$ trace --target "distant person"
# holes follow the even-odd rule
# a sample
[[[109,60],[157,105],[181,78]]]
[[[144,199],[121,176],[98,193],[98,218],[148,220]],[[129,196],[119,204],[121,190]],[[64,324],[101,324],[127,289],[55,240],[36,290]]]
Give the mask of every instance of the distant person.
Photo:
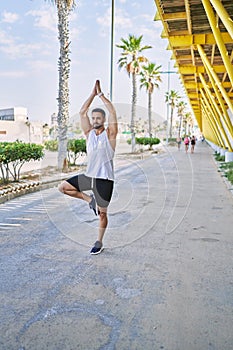
[[[176,140],[177,142],[178,149],[180,152],[181,143],[182,141],[179,135]]]
[[[196,145],[196,139],[194,135],[193,135],[190,142],[191,144],[191,153],[194,153],[195,143]]]
[[[190,140],[188,136],[185,136],[184,141],[185,148],[186,154],[188,152]]]
[[[118,130],[117,118],[115,109],[112,103],[106,98],[101,90],[99,81],[97,80],[89,98],[85,101],[80,111],[81,125],[82,129],[86,136],[87,148],[87,155],[88,161],[85,174],[78,174],[62,182],[59,186],[60,192],[85,201],[89,204],[90,209],[94,211],[95,215],[99,215],[99,227],[97,240],[90,252],[92,254],[98,254],[102,252],[103,248],[103,239],[108,222],[107,211],[112,195],[114,182],[114,177],[113,160],[116,144],[116,138]],[[91,122],[88,116],[88,110],[96,95],[101,99],[108,111],[108,125],[106,129],[104,125],[106,119],[104,110],[100,108],[93,109],[91,113]],[[91,190],[93,193],[90,195],[84,192]]]

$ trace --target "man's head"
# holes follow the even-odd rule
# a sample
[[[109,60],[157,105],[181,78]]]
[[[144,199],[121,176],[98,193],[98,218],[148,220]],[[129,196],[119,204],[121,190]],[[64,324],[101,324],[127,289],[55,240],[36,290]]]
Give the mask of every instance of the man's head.
[[[96,108],[92,110],[92,122],[94,129],[98,129],[105,126],[104,125],[106,119],[106,115],[104,110],[100,108]]]

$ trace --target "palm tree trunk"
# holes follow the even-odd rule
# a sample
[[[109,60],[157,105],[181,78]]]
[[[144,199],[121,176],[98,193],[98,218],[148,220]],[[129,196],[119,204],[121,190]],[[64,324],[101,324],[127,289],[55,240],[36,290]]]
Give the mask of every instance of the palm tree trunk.
[[[172,138],[172,133],[173,121],[173,117],[174,109],[171,105],[171,113],[170,124],[170,128],[169,137]]]
[[[60,47],[60,55],[58,63],[59,73],[59,81],[58,104],[58,115],[57,119],[58,123],[58,170],[66,170],[67,166],[67,126],[69,118],[69,88],[68,84],[70,68],[69,49],[69,15],[70,11],[66,5],[61,1],[57,1],[58,23],[58,27]]]
[[[148,92],[148,115],[149,131],[149,137],[152,137],[152,131],[151,120],[152,108],[152,104],[151,99],[152,95],[151,92]]]
[[[182,121],[182,115],[180,115],[179,119],[180,117],[179,122],[178,135],[179,139],[181,137],[181,133]]]
[[[136,74],[134,73],[132,73],[132,97],[131,114],[131,140],[132,152],[136,151],[135,150],[135,144],[136,146],[135,137],[135,120],[136,112],[137,94],[136,76]]]

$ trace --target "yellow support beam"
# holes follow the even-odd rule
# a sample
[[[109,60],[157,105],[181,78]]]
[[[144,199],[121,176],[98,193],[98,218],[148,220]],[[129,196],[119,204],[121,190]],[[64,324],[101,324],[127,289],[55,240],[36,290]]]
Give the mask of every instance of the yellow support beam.
[[[211,126],[212,126],[212,130],[213,130],[218,140],[218,144],[223,148],[225,148],[224,142],[220,132],[218,128],[217,122],[215,118],[213,118],[213,115],[214,113],[203,91],[203,89],[200,90],[202,97],[202,108],[203,108],[206,115],[207,116]]]
[[[216,41],[214,36],[211,32],[211,34],[204,34],[184,35],[178,35],[172,36],[174,35],[169,35],[169,41],[172,48],[176,48],[180,47],[180,48],[184,47],[188,47],[198,45],[212,45],[216,44]],[[223,33],[222,34],[222,38],[225,44],[226,43],[232,43],[232,39],[229,33],[225,32]]]
[[[179,60],[190,60],[188,61],[192,60],[192,55],[191,54],[189,55],[182,55],[176,56],[176,59]]]
[[[233,106],[231,101],[226,91],[223,87],[214,69],[211,65],[203,49],[200,45],[197,45],[198,51],[201,57],[203,62],[207,67],[220,91],[228,106],[231,112],[233,113]]]
[[[220,142],[217,136],[215,131],[211,125],[210,121],[209,120],[209,116],[207,114],[203,114],[205,115],[205,122],[203,130],[203,133],[206,139],[207,139],[216,145],[220,146]]]
[[[215,127],[217,135],[218,135],[219,140],[221,140],[221,144],[224,145],[223,136],[222,138],[221,129],[222,127],[219,122],[219,117],[218,119],[215,111],[209,100],[207,95],[205,94],[203,89],[200,90],[200,91],[209,115],[211,121]]]
[[[188,33],[191,34],[192,32],[192,25],[190,13],[190,7],[189,0],[184,0],[185,4],[185,8],[187,16],[187,21]]]
[[[196,93],[188,93],[188,97],[191,99],[196,99],[196,101],[199,97],[198,92]]]
[[[154,21],[158,21],[161,20],[161,17],[158,11],[157,11],[154,18]]]
[[[187,81],[189,82],[183,82],[183,85],[184,83],[186,89],[194,89],[198,90],[204,86],[200,83],[192,82]],[[224,88],[231,88],[232,86],[233,85],[229,82],[223,82],[222,85]],[[210,87],[212,87],[211,83],[208,82],[207,85]]]
[[[179,65],[179,71],[180,73],[185,75],[188,74],[192,75],[194,74],[205,73],[205,67],[201,66],[193,66]],[[213,67],[216,73],[225,73],[226,69],[224,65],[217,65]]]
[[[209,140],[211,141],[215,144],[219,144],[219,141],[214,130],[213,129],[208,119],[207,112],[206,114],[203,107],[202,129],[203,135]]]
[[[228,53],[223,40],[221,36],[221,33],[219,28],[217,25],[215,15],[209,0],[202,0],[203,5],[211,27],[213,33],[218,47],[223,61],[224,65],[225,66],[230,80],[233,86],[233,69],[232,64],[228,55]]]
[[[210,0],[212,5],[220,18],[222,21],[229,34],[230,34],[232,38],[233,40],[233,22],[229,14],[228,14],[221,1],[217,0]]]
[[[205,83],[204,77],[203,77],[201,73],[199,76],[202,83],[204,87],[204,89],[206,93],[207,98],[209,102],[208,104],[212,107],[212,112],[218,126],[220,130],[219,129],[220,132],[223,136],[227,145],[228,149],[232,152],[233,150],[230,142],[222,123],[221,118],[225,122],[225,120],[212,94],[211,93],[209,88]],[[228,127],[225,123],[226,128],[228,129]],[[203,91],[202,88],[201,91]]]
[[[232,138],[233,138],[233,126],[232,124],[226,108],[224,102],[223,98],[220,92],[219,91],[217,86],[210,72],[207,66],[206,68],[207,72],[209,77],[212,88],[214,89],[215,95],[221,107],[222,111],[223,118],[226,126]]]
[[[220,136],[218,132],[218,129],[214,120],[211,118],[210,113],[207,106],[205,104],[203,100],[201,100],[202,110],[203,110],[203,114],[206,118],[208,122],[209,126],[211,130],[211,134],[215,133],[214,134],[217,141],[216,143],[221,147],[223,148],[223,143]]]
[[[165,22],[168,21],[185,20],[187,20],[187,16],[186,12],[177,12],[172,13],[169,13],[163,14],[162,18]]]

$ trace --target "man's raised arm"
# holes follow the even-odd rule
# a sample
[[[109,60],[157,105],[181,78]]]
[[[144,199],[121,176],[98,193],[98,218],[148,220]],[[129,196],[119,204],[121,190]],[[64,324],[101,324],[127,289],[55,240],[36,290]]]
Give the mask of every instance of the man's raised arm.
[[[92,128],[92,126],[91,124],[87,113],[90,106],[96,95],[97,95],[96,84],[95,85],[91,94],[88,98],[84,103],[81,108],[79,114],[80,114],[81,126],[82,129],[86,136]]]
[[[118,125],[116,111],[113,105],[109,99],[105,97],[101,90],[99,80],[97,80],[96,83],[96,90],[97,94],[100,98],[106,107],[109,113],[108,120],[108,132],[109,140],[112,145],[113,149],[115,149],[116,143],[116,138],[118,131]]]

